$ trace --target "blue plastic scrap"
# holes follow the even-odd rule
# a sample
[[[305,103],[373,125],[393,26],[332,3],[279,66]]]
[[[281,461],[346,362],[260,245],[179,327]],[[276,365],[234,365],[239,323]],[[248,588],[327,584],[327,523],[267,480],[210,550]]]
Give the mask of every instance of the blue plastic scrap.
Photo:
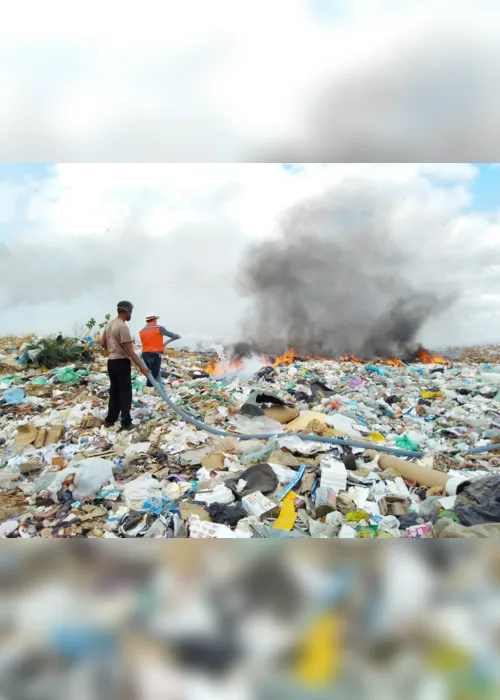
[[[387,375],[387,371],[380,367],[368,364],[367,366],[366,364],[366,370],[369,371],[376,373],[380,375],[385,376]]]
[[[24,391],[17,387],[12,387],[7,389],[3,392],[2,397],[3,401],[8,405],[18,405],[24,402],[26,395]]]
[[[287,494],[291,492],[294,488],[301,480],[304,474],[306,469],[306,465],[301,465],[297,473],[297,476],[286,486],[278,497],[278,501],[284,499]]]

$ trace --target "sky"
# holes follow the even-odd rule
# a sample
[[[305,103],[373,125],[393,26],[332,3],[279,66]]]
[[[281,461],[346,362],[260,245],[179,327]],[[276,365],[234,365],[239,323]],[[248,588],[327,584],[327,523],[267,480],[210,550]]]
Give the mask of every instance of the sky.
[[[422,328],[422,340],[426,345],[466,344],[498,341],[500,314],[498,281],[500,266],[500,168],[493,164],[462,163],[370,164],[147,164],[136,163],[6,164],[0,165],[0,328],[2,334],[73,332],[92,316],[98,320],[113,312],[119,299],[130,299],[137,307],[131,330],[138,332],[147,314],[158,313],[164,326],[182,335],[188,344],[203,339],[238,341],[250,300],[242,295],[239,281],[241,266],[253,246],[279,236],[286,213],[297,204],[312,206],[317,199],[337,203],[347,188],[356,195],[348,200],[354,217],[369,191],[371,203],[383,203],[387,227],[407,257],[405,273],[418,288],[434,287],[453,299],[452,305]]]
[[[183,0],[143,0],[140,10],[117,0],[88,0],[76,22],[72,4],[61,0],[30,3],[28,23],[25,3],[13,3],[0,22],[0,161],[75,162],[283,162],[379,162],[500,160],[500,101],[497,85],[500,57],[498,34],[500,4],[495,0],[238,0]]]

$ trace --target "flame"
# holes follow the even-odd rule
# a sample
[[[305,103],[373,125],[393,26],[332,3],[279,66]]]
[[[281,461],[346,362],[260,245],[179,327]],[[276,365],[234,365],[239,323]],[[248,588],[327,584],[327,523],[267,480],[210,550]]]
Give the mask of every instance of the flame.
[[[381,363],[384,364],[391,365],[397,367],[404,367],[404,363],[400,360],[396,358],[391,358],[386,360],[382,360]]]
[[[294,362],[297,358],[297,352],[292,348],[285,353],[277,358],[276,359],[273,364],[275,367],[283,365],[288,365]]]
[[[437,356],[432,356],[427,350],[422,349],[417,352],[417,357],[420,359],[422,363],[427,364],[449,364],[447,360],[443,357]]]
[[[234,372],[242,369],[243,365],[243,360],[237,359],[233,359],[232,361],[226,362],[218,360],[211,363],[204,367],[204,371],[211,375],[222,375],[228,373]]]
[[[213,362],[205,367],[205,371],[211,375],[220,375],[241,370],[245,362],[241,359],[234,359],[228,362],[218,361]],[[290,365],[298,359],[298,355],[294,348],[290,348],[287,352],[278,357],[272,362],[270,358],[261,354],[262,366],[271,364],[275,367]],[[353,355],[347,354],[337,358],[308,355],[305,359],[311,361],[346,362],[361,364],[365,364],[370,361],[359,358]],[[420,349],[416,355],[423,364],[449,364],[449,361],[443,357],[431,355],[426,349]],[[397,367],[405,367],[405,363],[396,357],[385,359],[377,359],[370,362],[373,364],[382,364]]]
[[[345,355],[339,358],[339,362],[353,362],[362,364],[363,360],[352,355]]]

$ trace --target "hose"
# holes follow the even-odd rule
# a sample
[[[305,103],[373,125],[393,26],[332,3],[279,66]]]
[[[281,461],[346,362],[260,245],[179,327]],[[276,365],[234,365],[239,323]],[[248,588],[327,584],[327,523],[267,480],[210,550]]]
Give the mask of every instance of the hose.
[[[167,394],[162,383],[155,380],[152,374],[148,371],[148,378],[158,394],[172,410],[178,414],[184,421],[193,425],[199,429],[221,437],[235,437],[242,440],[257,439],[266,440],[292,436],[296,436],[305,441],[371,450],[402,457],[421,458],[426,454],[422,451],[413,451],[371,443],[366,443],[350,439],[327,437],[310,434],[289,433],[285,432],[279,433],[249,434],[234,433],[212,427],[193,417],[189,413],[178,407],[172,397]],[[500,449],[500,443],[495,443],[470,449],[468,454],[477,454]],[[142,359],[138,357],[144,369],[148,369]]]
[[[486,445],[485,445],[473,448],[468,451],[469,454],[478,454],[482,453],[496,450],[500,449],[500,443],[494,443]]]
[[[305,441],[329,444],[338,446],[359,448],[362,449],[369,449],[404,457],[418,458],[424,456],[425,452],[416,452],[393,447],[388,447],[372,443],[366,443],[349,439],[326,437],[315,435],[281,432],[283,433],[243,434],[230,432],[209,426],[197,419],[193,417],[185,411],[177,406],[172,397],[167,394],[163,385],[155,380],[152,374],[149,371],[148,378],[158,394],[172,410],[174,410],[184,421],[189,423],[202,430],[218,436],[228,437],[235,437],[242,440],[257,439],[266,440],[292,436],[296,436]]]

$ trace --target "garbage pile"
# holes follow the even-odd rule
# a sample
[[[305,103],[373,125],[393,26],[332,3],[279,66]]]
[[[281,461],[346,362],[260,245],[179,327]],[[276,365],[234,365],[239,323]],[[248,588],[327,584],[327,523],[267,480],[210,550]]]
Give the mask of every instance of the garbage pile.
[[[138,428],[129,434],[104,427],[109,385],[105,357],[89,342],[84,342],[79,360],[52,369],[26,357],[26,343],[4,338],[0,344],[0,537],[209,538],[437,538],[500,536],[500,452],[472,450],[500,443],[500,364],[436,358],[426,353],[409,364],[397,359],[368,363],[353,359],[295,358],[293,351],[271,361],[262,357],[223,364],[209,354],[165,350],[161,380],[179,408],[208,426],[228,432],[225,436],[214,435],[187,422],[147,385],[142,375],[133,375],[134,403],[133,418]],[[265,439],[240,439],[246,434],[271,435]],[[341,439],[345,444],[330,444],[329,438]]]

